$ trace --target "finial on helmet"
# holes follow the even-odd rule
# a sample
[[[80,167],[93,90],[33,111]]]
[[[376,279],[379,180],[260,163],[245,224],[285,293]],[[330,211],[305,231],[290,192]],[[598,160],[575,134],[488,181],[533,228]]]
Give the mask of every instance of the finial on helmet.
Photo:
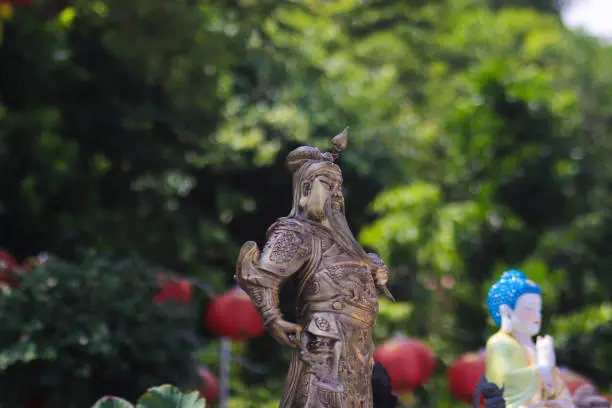
[[[345,129],[339,134],[332,138],[331,142],[332,144],[332,155],[335,161],[338,158],[340,153],[347,147],[348,140],[348,133],[349,127],[345,127]]]
[[[321,161],[332,163],[338,158],[340,153],[347,147],[348,126],[341,133],[332,138],[331,142],[332,146],[332,152],[322,152],[318,149],[311,146],[302,146],[291,151],[287,157],[287,167],[292,174],[302,167],[306,162]]]

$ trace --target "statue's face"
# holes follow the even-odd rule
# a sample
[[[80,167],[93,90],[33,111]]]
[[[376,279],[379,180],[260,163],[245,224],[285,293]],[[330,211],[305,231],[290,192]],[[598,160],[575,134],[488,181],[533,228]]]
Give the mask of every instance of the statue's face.
[[[315,178],[315,182],[318,186],[322,188],[323,192],[322,196],[324,196],[326,201],[332,199],[332,204],[343,204],[342,185],[342,179],[341,175],[335,172],[331,172],[326,174],[319,176]],[[331,206],[336,210],[339,210],[333,205]]]
[[[304,191],[307,191],[307,197],[306,208],[309,218],[318,221],[324,220],[325,215],[325,206],[331,199],[331,205],[332,209],[338,211],[342,209],[344,204],[341,190],[342,180],[341,173],[331,171],[319,175],[314,178],[311,185]]]
[[[541,324],[541,319],[542,299],[539,294],[530,293],[521,295],[518,299],[514,310],[510,312],[510,316],[512,323],[513,330],[531,336],[535,336],[540,332]]]

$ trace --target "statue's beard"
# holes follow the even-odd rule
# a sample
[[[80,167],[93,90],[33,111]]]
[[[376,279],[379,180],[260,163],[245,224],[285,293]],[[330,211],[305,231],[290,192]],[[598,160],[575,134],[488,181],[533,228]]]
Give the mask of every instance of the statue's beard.
[[[363,249],[359,244],[348,225],[344,211],[344,201],[342,195],[338,193],[330,194],[326,191],[324,186],[314,183],[313,187],[307,196],[301,197],[297,204],[298,211],[311,221],[323,224],[324,222],[329,229],[335,242],[339,245],[349,254],[359,259],[369,262],[369,258]]]
[[[339,217],[345,219],[343,211],[344,205],[343,199],[341,194],[335,193],[330,196],[323,186],[317,183],[316,182],[306,201],[306,216],[311,220],[317,222],[322,222],[327,219],[330,223],[330,226],[335,227],[331,224]]]
[[[336,200],[329,200],[329,204],[325,206],[325,213],[329,223],[329,227],[336,243],[350,255],[364,261],[369,265],[371,261],[369,259],[366,253],[353,234],[348,224],[344,211],[344,204],[341,196]]]
[[[319,222],[327,221],[328,227],[336,240],[343,247],[358,256],[362,257],[366,256],[349,227],[344,211],[344,201],[340,194],[332,196],[324,195],[315,187],[311,192],[305,211],[307,218],[312,221]]]
[[[326,198],[318,187],[313,188],[309,197],[308,198],[306,206],[306,216],[311,220],[317,222],[321,222],[325,219],[326,213],[325,207],[328,205],[329,199],[327,196]]]

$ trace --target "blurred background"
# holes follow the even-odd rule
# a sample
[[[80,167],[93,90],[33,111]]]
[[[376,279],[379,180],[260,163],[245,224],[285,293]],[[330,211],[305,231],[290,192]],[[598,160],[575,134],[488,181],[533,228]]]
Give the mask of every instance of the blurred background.
[[[0,407],[5,408],[84,408],[105,394],[134,400],[150,386],[166,383],[201,391],[212,405],[218,401],[221,355],[229,359],[230,408],[277,407],[290,354],[263,332],[248,300],[232,289],[236,252],[246,239],[263,244],[267,226],[290,211],[291,179],[283,164],[288,151],[305,142],[327,149],[331,137],[350,125],[349,147],[343,154],[347,218],[363,245],[379,253],[392,270],[391,287],[398,303],[383,302],[375,336],[379,351],[391,342],[402,345],[385,351],[402,363],[393,381],[405,405],[460,408],[469,399],[482,368],[480,350],[495,329],[484,306],[488,286],[508,267],[520,268],[544,289],[544,331],[555,337],[558,364],[608,394],[612,387],[612,50],[605,38],[612,30],[605,1],[505,0],[212,0],[0,0],[2,31],[0,54],[0,262]],[[284,313],[293,316],[291,284],[282,295]],[[568,28],[583,25],[590,33]]]

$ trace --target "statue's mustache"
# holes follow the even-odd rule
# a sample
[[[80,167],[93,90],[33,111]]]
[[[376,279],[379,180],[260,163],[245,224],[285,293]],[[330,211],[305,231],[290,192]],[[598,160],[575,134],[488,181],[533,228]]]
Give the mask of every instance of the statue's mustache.
[[[325,215],[325,208],[328,202],[328,198],[324,197],[320,189],[315,187],[312,191],[308,201],[307,210],[307,214],[308,218],[316,221],[320,221],[324,219]]]
[[[321,221],[326,217],[329,219],[335,218],[339,215],[343,215],[342,210],[344,206],[344,201],[341,194],[334,194],[331,196],[325,194],[319,189],[313,189],[309,198],[306,210],[308,218],[317,221]]]

